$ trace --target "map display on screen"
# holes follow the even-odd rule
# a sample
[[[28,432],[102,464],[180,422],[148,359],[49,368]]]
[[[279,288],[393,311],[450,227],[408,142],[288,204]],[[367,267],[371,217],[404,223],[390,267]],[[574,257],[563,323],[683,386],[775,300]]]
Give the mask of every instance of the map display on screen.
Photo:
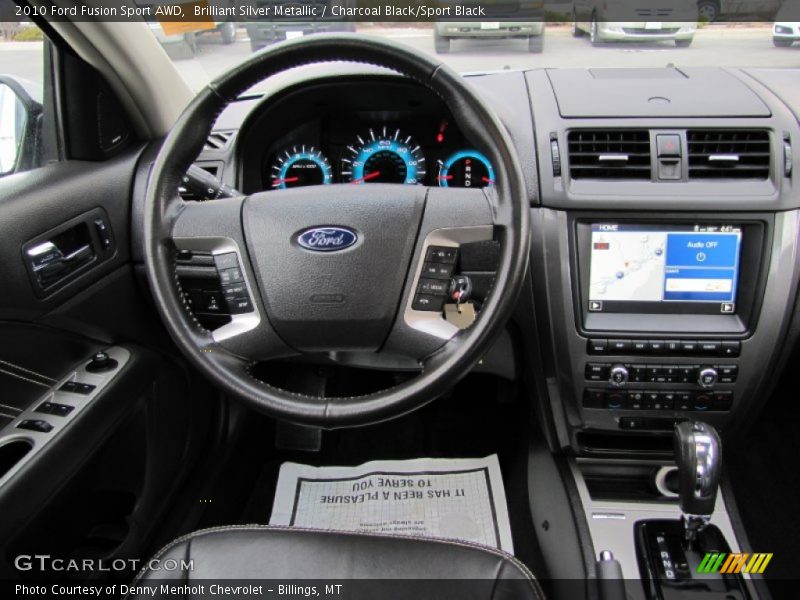
[[[592,225],[589,299],[591,310],[603,310],[603,302],[693,302],[720,303],[722,313],[734,313],[742,236],[741,228],[733,225],[703,225],[665,226],[596,223]]]

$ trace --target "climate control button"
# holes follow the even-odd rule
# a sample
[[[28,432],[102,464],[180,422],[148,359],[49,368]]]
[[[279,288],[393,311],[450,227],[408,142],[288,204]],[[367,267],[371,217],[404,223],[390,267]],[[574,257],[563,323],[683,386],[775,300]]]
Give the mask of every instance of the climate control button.
[[[701,369],[698,375],[698,384],[705,388],[709,388],[714,386],[717,382],[719,378],[718,372],[715,368],[707,367],[702,369]]]

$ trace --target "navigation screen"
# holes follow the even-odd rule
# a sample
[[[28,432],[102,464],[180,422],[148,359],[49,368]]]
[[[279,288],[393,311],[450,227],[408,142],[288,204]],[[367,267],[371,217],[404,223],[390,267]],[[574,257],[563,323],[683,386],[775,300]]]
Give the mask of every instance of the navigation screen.
[[[734,314],[742,236],[741,227],[732,225],[696,225],[666,226],[594,223],[592,227],[591,244],[589,312],[601,312],[610,308],[607,303],[630,302],[698,302],[719,304],[719,313]]]

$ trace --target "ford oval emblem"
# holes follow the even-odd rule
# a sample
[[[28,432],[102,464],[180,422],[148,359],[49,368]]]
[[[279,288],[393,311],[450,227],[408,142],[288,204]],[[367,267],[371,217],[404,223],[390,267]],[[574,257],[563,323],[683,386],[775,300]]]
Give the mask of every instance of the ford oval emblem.
[[[309,250],[323,252],[330,252],[342,250],[355,244],[358,239],[357,233],[346,227],[331,227],[317,227],[308,229],[301,232],[296,239],[299,245]]]

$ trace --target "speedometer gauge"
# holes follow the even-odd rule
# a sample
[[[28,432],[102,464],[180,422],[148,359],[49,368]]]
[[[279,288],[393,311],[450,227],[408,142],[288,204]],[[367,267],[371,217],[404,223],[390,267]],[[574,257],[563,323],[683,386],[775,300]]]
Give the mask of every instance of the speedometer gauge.
[[[463,150],[455,153],[440,163],[440,168],[437,180],[440,187],[476,187],[480,188],[494,185],[495,177],[493,168],[488,158],[477,150]]]
[[[425,159],[420,148],[411,137],[401,133],[400,128],[391,132],[384,125],[379,133],[371,128],[366,136],[357,136],[357,142],[347,147],[347,156],[342,159],[341,172],[343,179],[352,183],[387,183],[422,184],[426,173]]]
[[[275,189],[284,189],[292,187],[326,184],[332,183],[332,169],[326,157],[312,146],[295,146],[279,153],[271,167],[270,178],[270,188]]]

